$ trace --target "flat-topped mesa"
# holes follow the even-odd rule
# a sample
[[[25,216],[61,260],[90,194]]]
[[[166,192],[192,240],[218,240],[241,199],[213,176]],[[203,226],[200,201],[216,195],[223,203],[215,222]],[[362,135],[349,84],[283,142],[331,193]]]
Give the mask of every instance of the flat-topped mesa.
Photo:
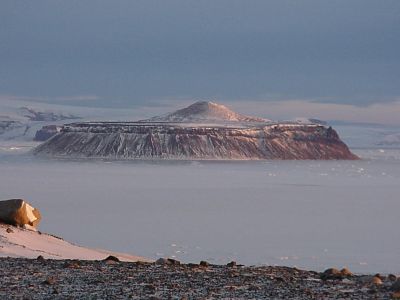
[[[58,157],[127,159],[148,159],[231,160],[284,159],[358,159],[340,139],[337,133],[332,128],[317,124],[302,124],[290,122],[274,123],[265,119],[254,117],[250,117],[235,113],[224,106],[208,102],[198,102],[188,107],[166,115],[136,122],[90,122],[76,123],[65,125],[61,132],[39,146],[34,150],[34,154]]]

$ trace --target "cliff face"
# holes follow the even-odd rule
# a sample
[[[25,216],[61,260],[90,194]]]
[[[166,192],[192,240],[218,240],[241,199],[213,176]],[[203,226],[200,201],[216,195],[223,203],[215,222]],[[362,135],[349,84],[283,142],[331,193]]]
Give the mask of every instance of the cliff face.
[[[334,130],[320,125],[285,124],[267,124],[254,126],[228,127],[221,126],[191,125],[167,123],[76,123],[65,126],[61,132],[35,149],[36,154],[60,157],[96,157],[120,159],[153,159],[216,159],[220,160],[261,159],[358,159],[340,139]]]

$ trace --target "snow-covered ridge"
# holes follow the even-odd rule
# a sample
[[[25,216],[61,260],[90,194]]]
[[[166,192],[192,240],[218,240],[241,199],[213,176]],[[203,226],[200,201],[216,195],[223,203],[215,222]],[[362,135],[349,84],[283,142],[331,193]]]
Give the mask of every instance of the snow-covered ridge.
[[[32,141],[37,131],[44,126],[53,125],[62,125],[65,120],[70,120],[79,119],[79,117],[71,113],[58,112],[49,110],[34,109],[26,106],[6,110],[0,112],[0,141],[9,141],[13,140],[26,141]]]

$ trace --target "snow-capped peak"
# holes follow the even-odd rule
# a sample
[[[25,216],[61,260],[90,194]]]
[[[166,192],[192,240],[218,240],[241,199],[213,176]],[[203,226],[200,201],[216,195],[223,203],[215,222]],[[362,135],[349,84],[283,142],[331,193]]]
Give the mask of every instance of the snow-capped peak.
[[[233,111],[223,105],[208,101],[199,101],[187,107],[165,115],[159,116],[154,117],[143,121],[148,122],[208,122],[206,121],[221,122],[225,121],[232,122],[268,122],[269,120],[257,117],[253,117],[240,114]]]

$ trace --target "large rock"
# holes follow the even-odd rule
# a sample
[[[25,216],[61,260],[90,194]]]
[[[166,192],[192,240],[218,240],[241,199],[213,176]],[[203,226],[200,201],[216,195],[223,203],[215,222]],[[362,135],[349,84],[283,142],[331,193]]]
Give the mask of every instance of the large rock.
[[[41,219],[41,215],[38,209],[34,208],[28,203],[22,199],[12,199],[10,200],[6,200],[0,201],[0,222],[6,223],[11,225],[24,227],[28,226],[37,227]]]

